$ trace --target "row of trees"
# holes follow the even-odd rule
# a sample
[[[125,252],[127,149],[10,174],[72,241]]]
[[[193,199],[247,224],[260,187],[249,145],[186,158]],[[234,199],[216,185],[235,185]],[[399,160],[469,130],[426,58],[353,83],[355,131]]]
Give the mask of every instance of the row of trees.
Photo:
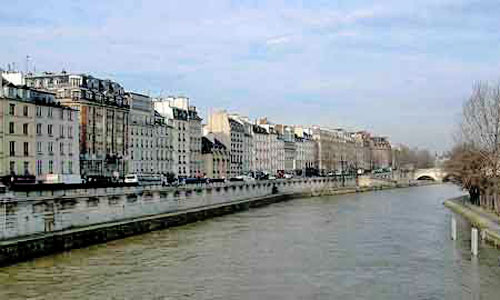
[[[429,150],[425,149],[414,148],[412,149],[406,146],[401,146],[400,150],[399,150],[397,159],[400,167],[403,168],[415,168],[419,169],[432,168],[434,165],[434,157]]]
[[[460,185],[469,192],[472,203],[500,212],[500,200],[499,196],[500,180],[500,84],[493,84],[482,82],[474,86],[472,94],[464,104],[456,138],[456,144],[451,153],[450,159],[445,165],[445,169],[450,176],[451,180]]]

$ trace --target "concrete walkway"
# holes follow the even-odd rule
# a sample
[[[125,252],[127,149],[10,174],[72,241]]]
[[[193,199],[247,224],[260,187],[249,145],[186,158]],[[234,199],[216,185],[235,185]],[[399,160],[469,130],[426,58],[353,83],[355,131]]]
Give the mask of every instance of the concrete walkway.
[[[444,205],[454,212],[462,216],[470,222],[473,226],[478,228],[482,233],[483,238],[488,242],[500,248],[500,217],[494,213],[486,210],[482,208],[471,204],[466,202],[466,198],[462,197],[446,200],[444,203]]]

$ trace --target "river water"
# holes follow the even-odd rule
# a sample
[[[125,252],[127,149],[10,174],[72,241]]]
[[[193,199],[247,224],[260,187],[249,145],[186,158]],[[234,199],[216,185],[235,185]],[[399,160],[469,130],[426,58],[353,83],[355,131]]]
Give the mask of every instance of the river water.
[[[464,220],[459,221],[459,241],[450,241],[450,212],[441,204],[445,199],[460,195],[461,191],[450,185],[430,186],[327,197],[299,199],[166,230],[151,233],[42,258],[0,269],[0,299],[279,299],[500,299],[500,252],[482,243],[479,258],[472,258],[470,254],[470,229]]]

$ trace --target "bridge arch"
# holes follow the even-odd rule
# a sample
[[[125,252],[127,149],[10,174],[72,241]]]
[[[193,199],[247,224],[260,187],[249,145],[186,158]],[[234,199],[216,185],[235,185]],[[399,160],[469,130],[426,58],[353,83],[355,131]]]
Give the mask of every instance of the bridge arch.
[[[447,178],[447,175],[442,169],[438,168],[434,168],[430,169],[419,169],[415,171],[414,175],[414,179],[419,180],[428,180],[439,181],[443,181],[443,179]]]
[[[422,175],[419,177],[415,179],[420,180],[429,180],[436,181],[438,180],[434,177],[427,175]]]

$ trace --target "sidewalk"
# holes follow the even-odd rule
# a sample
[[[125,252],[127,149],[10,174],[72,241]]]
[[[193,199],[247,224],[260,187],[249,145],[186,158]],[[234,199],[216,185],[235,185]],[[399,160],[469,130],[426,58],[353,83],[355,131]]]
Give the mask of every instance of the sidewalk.
[[[478,228],[482,233],[483,238],[488,242],[500,248],[500,217],[492,212],[490,212],[480,207],[471,204],[464,201],[464,197],[453,198],[455,199],[446,200],[443,204],[454,212],[462,216],[470,222],[473,226]]]

